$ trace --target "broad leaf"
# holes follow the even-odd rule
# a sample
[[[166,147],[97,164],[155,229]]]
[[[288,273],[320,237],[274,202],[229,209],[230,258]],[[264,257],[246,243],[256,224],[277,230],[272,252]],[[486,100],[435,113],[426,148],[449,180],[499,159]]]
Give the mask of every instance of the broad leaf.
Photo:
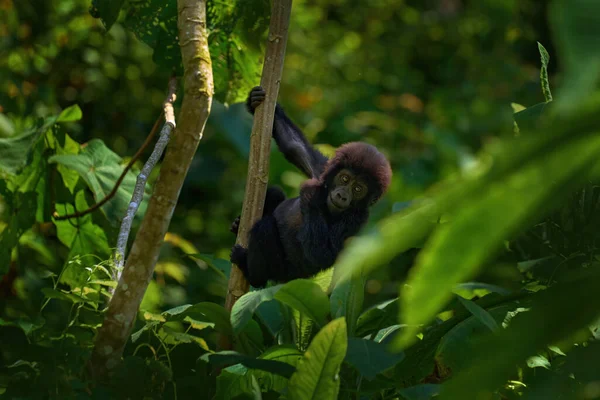
[[[289,379],[295,371],[294,367],[286,363],[272,359],[256,358],[247,356],[234,351],[220,351],[222,352],[205,354],[201,358],[213,365],[218,366],[223,366],[235,364],[241,364],[250,369],[257,369],[281,376]]]
[[[337,399],[340,384],[339,371],[347,351],[347,337],[346,324],[343,317],[332,321],[317,333],[306,352],[297,365],[297,369],[290,381],[288,394],[291,400],[326,399]]]
[[[474,398],[477,394],[489,393],[495,390],[507,380],[515,371],[515,366],[524,363],[526,359],[542,351],[549,345],[565,339],[590,323],[600,316],[600,299],[597,295],[597,289],[600,284],[600,274],[596,268],[593,272],[582,276],[567,283],[561,284],[536,294],[529,312],[517,314],[510,322],[508,328],[495,335],[489,334],[475,345],[470,355],[469,367],[459,373],[445,385],[440,399]]]
[[[107,259],[110,253],[107,237],[103,229],[99,226],[93,223],[92,216],[88,214],[78,219],[76,225],[69,220],[55,221],[58,239],[66,246],[70,249],[67,260],[69,260],[64,270],[61,274],[61,282],[76,286],[81,285],[89,276],[84,268],[94,266],[98,261],[93,255],[102,259]],[[83,190],[76,194],[76,204],[78,210],[82,210],[88,207]],[[66,214],[74,213],[75,209],[71,204],[56,204],[57,211]],[[106,278],[105,275],[100,278]]]
[[[392,367],[404,358],[404,353],[392,353],[388,351],[386,345],[370,340],[355,338],[348,338],[348,347],[345,360],[356,368],[362,376],[368,379],[373,379],[378,374]]]
[[[266,350],[259,358],[261,359],[278,361],[289,365],[295,368],[302,357],[302,353],[294,345],[282,345],[280,346],[275,346]],[[266,372],[254,369],[253,374],[259,382],[263,391],[268,390],[273,390],[279,392],[283,392],[287,387],[290,380],[279,375]]]
[[[429,322],[452,295],[452,289],[457,283],[469,279],[502,245],[503,240],[510,237],[532,222],[538,220],[549,207],[574,190],[600,154],[600,138],[573,139],[559,150],[541,157],[509,175],[502,181],[490,183],[486,192],[472,199],[457,212],[452,223],[441,225],[419,255],[408,281],[411,290],[401,292],[404,320],[411,328],[406,330],[398,344],[412,343],[418,325]],[[548,183],[540,186],[540,180]]]
[[[460,301],[466,309],[482,323],[486,326],[492,331],[497,331],[499,328],[499,326],[495,319],[484,309],[472,301],[465,299],[458,295],[459,302]]]
[[[92,191],[96,202],[104,199],[114,187],[124,168],[121,164],[123,159],[106,147],[102,141],[94,139],[78,154],[57,155],[50,157],[49,162],[62,165],[78,172]],[[108,219],[115,223],[123,218],[131,199],[136,180],[136,176],[133,172],[129,171],[112,199],[102,206],[102,210],[106,213]],[[149,197],[147,191],[137,216],[143,215],[146,201]]]
[[[272,287],[247,293],[240,298],[234,305],[231,311],[231,326],[232,324],[234,334],[239,333],[245,326],[252,317],[255,312],[262,303],[273,300],[275,294],[283,285],[278,285]]]
[[[297,279],[289,282],[282,286],[274,295],[275,299],[287,305],[305,315],[316,322],[319,326],[324,326],[326,321],[326,317],[329,312],[329,300],[321,288],[315,283],[309,280],[303,279]]]
[[[364,293],[365,279],[361,275],[350,279],[338,282],[331,294],[330,299],[331,314],[333,318],[345,317],[347,322],[349,336],[354,335],[355,330],[359,316],[362,311],[364,300]]]

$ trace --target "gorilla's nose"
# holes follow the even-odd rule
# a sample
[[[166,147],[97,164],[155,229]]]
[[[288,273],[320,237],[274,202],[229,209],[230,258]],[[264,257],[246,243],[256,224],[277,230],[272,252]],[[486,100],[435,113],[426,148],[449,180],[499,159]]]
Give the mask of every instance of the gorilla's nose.
[[[339,202],[343,204],[347,204],[348,202],[348,197],[346,193],[340,191],[336,193],[336,198]]]

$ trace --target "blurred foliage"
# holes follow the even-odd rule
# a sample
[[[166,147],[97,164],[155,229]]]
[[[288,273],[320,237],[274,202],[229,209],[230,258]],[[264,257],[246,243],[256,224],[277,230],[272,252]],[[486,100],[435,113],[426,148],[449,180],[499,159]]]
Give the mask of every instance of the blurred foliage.
[[[94,385],[84,369],[114,281],[109,256],[139,165],[127,176],[115,199],[93,214],[61,222],[54,217],[86,208],[104,196],[146,137],[160,112],[170,73],[180,73],[175,1],[0,0],[0,189],[0,398],[199,398],[232,398],[451,399],[600,399],[598,268],[600,211],[598,115],[600,4],[592,0],[378,0],[372,1],[294,0],[280,101],[311,141],[328,154],[345,141],[360,140],[375,144],[389,157],[395,173],[390,191],[374,209],[364,234],[350,241],[332,272],[246,294],[229,314],[222,306],[231,264],[226,260],[234,239],[228,227],[240,211],[244,191],[251,119],[240,102],[258,81],[270,9],[268,1],[208,1],[208,24],[217,98],[170,227],[123,361],[109,383]],[[272,153],[269,181],[295,196],[304,177],[276,151]],[[234,341],[234,352],[217,352],[218,334]]]

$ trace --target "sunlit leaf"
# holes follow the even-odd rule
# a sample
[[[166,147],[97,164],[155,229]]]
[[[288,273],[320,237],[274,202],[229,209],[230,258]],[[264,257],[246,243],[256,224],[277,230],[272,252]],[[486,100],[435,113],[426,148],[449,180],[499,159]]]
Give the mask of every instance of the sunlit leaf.
[[[553,204],[576,187],[578,181],[596,160],[600,151],[600,140],[588,138],[576,140],[564,145],[560,150],[546,155],[503,180],[489,185],[486,192],[473,199],[455,215],[452,223],[441,225],[417,258],[417,262],[407,282],[411,289],[402,291],[404,321],[410,326],[416,326],[431,320],[443,304],[449,300],[454,285],[471,277],[501,246],[504,239],[513,235],[526,225],[536,220]],[[416,329],[408,329],[401,340],[407,343],[413,340]],[[540,179],[548,183],[544,185],[539,185]],[[453,264],[454,268],[447,267]]]
[[[332,321],[317,333],[304,355],[297,365],[297,369],[290,379],[289,390],[289,398],[293,400],[322,399],[337,399],[340,385],[339,370],[346,354],[347,346],[347,337],[346,324],[343,317]]]
[[[324,327],[326,317],[329,312],[329,300],[326,295],[317,284],[309,280],[303,279],[297,279],[289,282],[284,285],[274,294],[274,298],[300,312],[313,320],[318,324]]]
[[[94,139],[78,154],[69,154],[50,156],[49,163],[56,163],[77,171],[92,191],[96,202],[104,199],[114,187],[124,168],[121,164],[122,159],[116,154],[106,147],[101,140]],[[129,171],[112,199],[107,202],[102,208],[109,220],[115,223],[123,218],[132,196],[132,192],[135,185],[136,176],[133,172]],[[149,196],[146,191],[144,198],[137,215],[143,215],[147,200]]]
[[[251,318],[259,306],[264,302],[273,300],[275,294],[283,285],[278,285],[272,287],[247,293],[237,300],[231,311],[231,324],[233,328],[233,332],[236,334],[240,332]]]

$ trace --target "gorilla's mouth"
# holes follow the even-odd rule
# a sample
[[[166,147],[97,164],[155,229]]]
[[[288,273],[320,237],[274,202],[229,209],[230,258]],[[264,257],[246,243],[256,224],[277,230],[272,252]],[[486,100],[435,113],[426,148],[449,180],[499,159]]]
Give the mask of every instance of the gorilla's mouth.
[[[337,203],[335,199],[332,197],[332,193],[331,192],[327,198],[327,203],[331,212],[339,212],[343,211],[347,208],[345,205],[341,205]]]

